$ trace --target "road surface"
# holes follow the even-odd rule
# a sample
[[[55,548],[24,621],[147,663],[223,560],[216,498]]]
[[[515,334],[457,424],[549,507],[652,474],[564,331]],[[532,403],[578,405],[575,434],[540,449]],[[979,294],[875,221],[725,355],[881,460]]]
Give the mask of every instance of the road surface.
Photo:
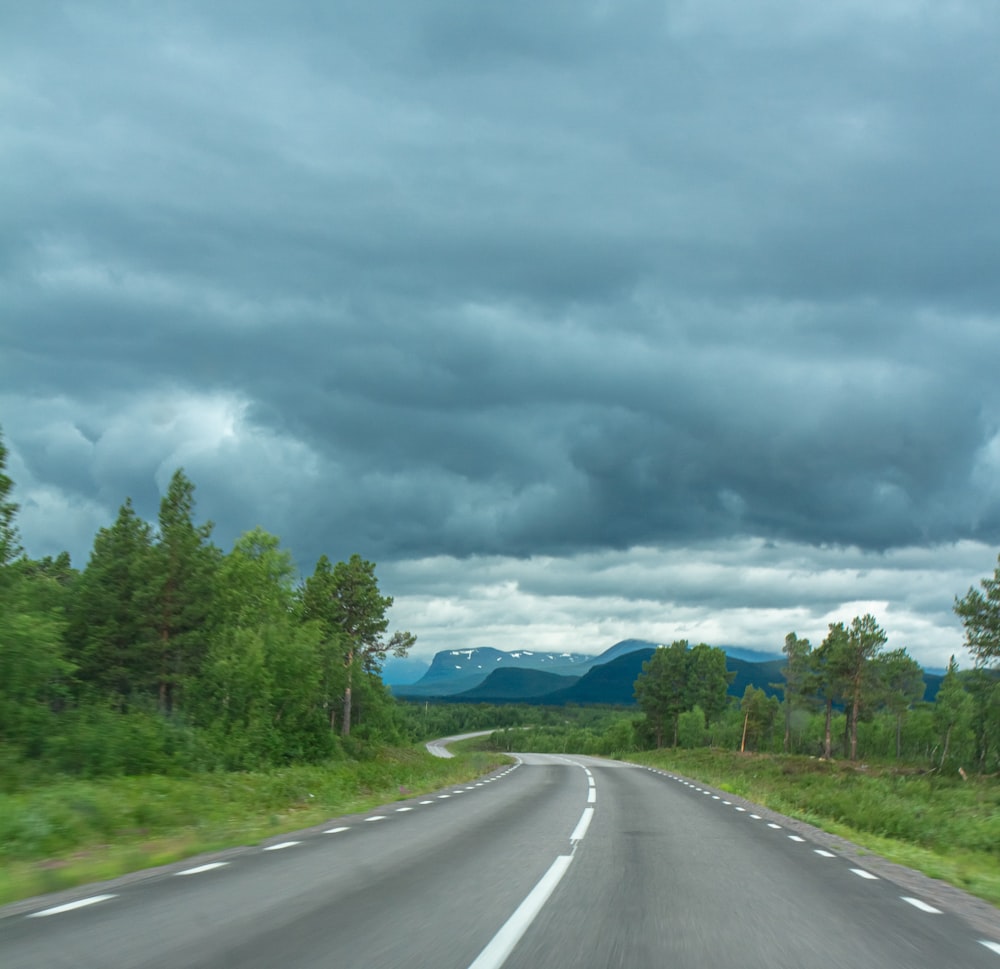
[[[885,877],[885,866],[865,865],[801,833],[808,830],[716,790],[649,768],[586,757],[521,754],[516,764],[482,779],[258,845],[0,909],[0,965],[3,969],[232,967],[262,969],[433,967],[437,969],[609,969],[840,969],[1000,969],[1000,911],[978,903],[978,918],[970,922],[943,905],[938,897]]]

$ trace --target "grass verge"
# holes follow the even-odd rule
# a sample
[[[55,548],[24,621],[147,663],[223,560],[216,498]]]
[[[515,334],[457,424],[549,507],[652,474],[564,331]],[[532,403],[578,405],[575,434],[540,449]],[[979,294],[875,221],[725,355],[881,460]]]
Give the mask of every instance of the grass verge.
[[[720,750],[699,749],[650,751],[626,755],[627,760],[675,771],[760,804],[844,838],[887,859],[959,887],[995,905],[1000,905],[1000,785],[995,778],[970,776],[968,782],[934,773],[875,765],[861,765],[790,756],[743,754]]]
[[[480,776],[510,760],[502,754],[467,751],[450,760],[431,757],[422,747],[386,749],[370,760],[278,769],[269,772],[200,774],[187,777],[125,777],[94,781],[63,779],[16,794],[0,794],[0,904],[110,878],[210,851],[256,843],[273,836],[319,824],[330,818],[350,814]]]

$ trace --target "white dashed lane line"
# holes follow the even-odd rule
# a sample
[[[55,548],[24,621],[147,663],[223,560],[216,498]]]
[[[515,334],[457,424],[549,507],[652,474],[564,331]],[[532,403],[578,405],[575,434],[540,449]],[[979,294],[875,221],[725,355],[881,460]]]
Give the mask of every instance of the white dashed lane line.
[[[941,910],[917,898],[906,896],[900,896],[901,900],[927,914],[942,914]],[[660,773],[699,793],[710,794],[711,792],[700,788],[675,775],[646,768],[655,773]],[[878,876],[866,870],[858,868],[849,868],[851,872],[862,879],[874,881],[882,880]],[[984,946],[1000,956],[1000,943],[987,940],[978,940]],[[814,854],[824,858],[836,858],[835,853],[815,847]],[[797,835],[792,834],[787,837],[797,843],[805,843],[806,839]],[[767,822],[768,827],[775,830],[782,830],[782,825],[772,822]],[[754,820],[762,820],[762,816],[751,812],[748,817]],[[736,812],[747,813],[747,809],[740,806],[734,806]],[[727,806],[732,806],[731,802],[727,801],[720,802]],[[712,795],[713,800],[720,800],[720,796]]]
[[[35,912],[26,914],[24,918],[41,918],[60,914],[89,906],[118,897],[114,894],[102,894],[78,900]],[[208,863],[172,873],[176,876],[192,876],[229,866],[230,862],[223,861]],[[452,794],[461,794],[497,780],[511,773],[520,764],[516,764],[497,775],[460,790],[454,790]],[[263,846],[260,850],[269,852],[282,850],[302,844],[300,840],[290,840],[285,842]],[[337,834],[349,831],[351,827],[346,825],[326,829],[323,834]],[[389,820],[389,815],[373,815],[363,819],[367,822]],[[396,809],[396,813],[404,813],[414,811],[414,806],[403,806]],[[437,802],[431,798],[419,801],[420,806],[431,805]],[[439,794],[437,799],[447,799],[453,795],[447,794]],[[591,776],[590,785],[594,783]]]
[[[228,865],[228,862],[216,862],[205,864],[186,870],[175,872],[175,876],[185,876],[198,874],[224,867]]]
[[[29,914],[25,917],[32,918],[41,918],[64,913],[74,910],[92,905],[117,897],[115,894],[104,894],[82,899]]]
[[[931,914],[942,914],[940,910],[917,898],[902,896],[902,900],[922,911]]]

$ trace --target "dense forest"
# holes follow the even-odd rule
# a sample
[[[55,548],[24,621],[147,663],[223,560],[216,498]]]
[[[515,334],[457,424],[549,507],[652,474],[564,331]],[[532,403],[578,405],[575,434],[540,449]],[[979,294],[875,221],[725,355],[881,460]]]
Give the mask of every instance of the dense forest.
[[[386,654],[404,655],[415,639],[407,632],[388,633],[391,598],[380,593],[373,564],[356,555],[335,564],[321,556],[313,574],[298,584],[292,558],[276,537],[258,528],[242,535],[227,554],[211,543],[212,524],[196,524],[194,488],[182,470],[174,472],[154,526],[141,519],[127,498],[113,523],[97,532],[87,566],[74,570],[67,554],[35,561],[22,552],[3,442],[0,438],[0,774],[54,771],[88,776],[198,769],[242,769],[297,762],[315,762],[356,751],[359,744],[406,739],[404,718],[378,676]]]
[[[995,620],[1000,590],[1000,567],[995,575],[955,604],[969,631],[968,640],[977,662],[973,669],[960,671],[953,656],[933,702],[924,701],[926,685],[922,668],[902,649],[886,650],[887,635],[870,614],[830,625],[828,635],[817,649],[794,633],[786,635],[781,680],[765,690],[750,683],[739,700],[726,693],[736,673],[728,668],[724,651],[703,643],[692,646],[684,639],[654,650],[635,682],[635,695],[643,716],[608,710],[582,719],[574,710],[562,730],[547,719],[530,733],[512,737],[524,750],[618,754],[644,749],[714,747],[749,752],[804,754],[816,757],[900,762],[930,769],[993,774],[1000,770],[1000,672],[991,666],[997,660],[996,641],[983,631]],[[496,742],[507,745],[512,738],[505,734]]]

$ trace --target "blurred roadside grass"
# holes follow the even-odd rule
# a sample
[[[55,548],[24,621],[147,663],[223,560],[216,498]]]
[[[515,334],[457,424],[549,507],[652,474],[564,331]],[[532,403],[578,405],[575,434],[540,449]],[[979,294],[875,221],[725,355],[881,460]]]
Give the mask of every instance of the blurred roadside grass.
[[[370,759],[242,773],[206,773],[174,778],[159,775],[110,778],[96,781],[61,778],[10,794],[0,793],[0,904],[117,876],[215,850],[260,842],[264,839],[477,777],[511,760],[503,754],[472,751],[459,744],[451,748],[458,755],[452,759],[433,758],[423,747],[381,749]]]
[[[951,884],[1000,906],[1000,780],[971,774],[967,781],[933,772],[881,764],[855,764],[788,755],[747,754],[703,748],[652,751],[623,755],[626,760],[671,770],[755,802],[849,840],[884,857]]]

